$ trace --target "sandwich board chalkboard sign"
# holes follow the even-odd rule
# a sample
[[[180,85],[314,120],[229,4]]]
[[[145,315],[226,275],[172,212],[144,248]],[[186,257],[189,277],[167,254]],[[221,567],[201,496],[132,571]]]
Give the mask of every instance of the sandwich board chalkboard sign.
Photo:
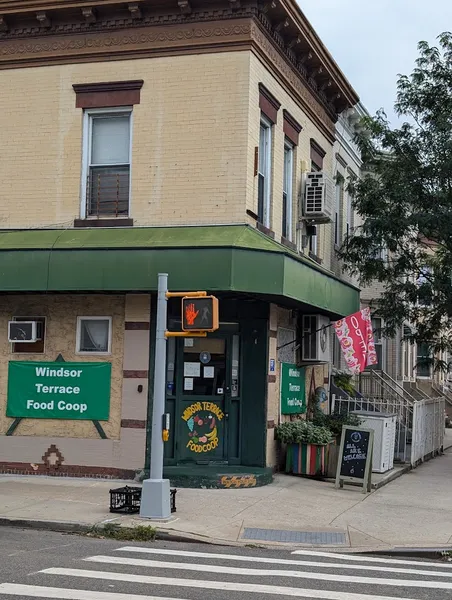
[[[358,427],[343,425],[336,476],[336,488],[342,488],[345,482],[362,483],[363,487],[363,493],[370,492],[371,488],[372,459],[374,431]]]

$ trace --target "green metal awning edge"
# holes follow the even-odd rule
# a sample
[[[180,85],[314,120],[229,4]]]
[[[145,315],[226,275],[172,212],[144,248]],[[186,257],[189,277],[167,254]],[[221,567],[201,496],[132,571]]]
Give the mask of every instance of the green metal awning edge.
[[[170,272],[172,289],[208,289],[212,291],[233,291],[286,297],[297,302],[312,303],[321,310],[340,315],[359,310],[359,289],[339,279],[309,260],[286,248],[248,225],[228,226],[119,229],[68,230],[36,230],[0,232],[0,292],[73,292],[152,291],[156,289],[156,270]],[[176,237],[178,242],[171,245]]]

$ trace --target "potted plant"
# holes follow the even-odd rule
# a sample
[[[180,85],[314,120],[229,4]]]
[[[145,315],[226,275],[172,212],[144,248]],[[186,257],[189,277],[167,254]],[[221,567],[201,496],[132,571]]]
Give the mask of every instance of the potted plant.
[[[328,455],[328,448],[333,439],[333,433],[326,427],[317,425],[310,421],[298,420],[280,424],[276,429],[276,439],[287,445],[286,464],[286,472],[295,474],[311,476],[325,476],[327,471]]]
[[[336,477],[336,472],[337,464],[339,457],[339,450],[343,424],[344,425],[355,426],[360,426],[361,421],[357,415],[344,412],[329,414],[325,414],[321,411],[317,410],[314,416],[313,423],[318,426],[328,428],[332,433],[335,442],[330,446],[328,454],[327,477]]]

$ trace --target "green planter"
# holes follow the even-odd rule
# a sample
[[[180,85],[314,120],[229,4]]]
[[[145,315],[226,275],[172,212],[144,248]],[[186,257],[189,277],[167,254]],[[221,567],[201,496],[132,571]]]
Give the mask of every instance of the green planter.
[[[330,444],[316,445],[318,444],[299,443],[301,444],[287,444],[286,467],[286,473],[316,477],[326,477],[328,469],[328,457]]]

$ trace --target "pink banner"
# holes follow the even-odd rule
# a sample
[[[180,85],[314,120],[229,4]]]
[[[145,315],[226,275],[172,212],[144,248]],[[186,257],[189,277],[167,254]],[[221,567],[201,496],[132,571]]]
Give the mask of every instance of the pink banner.
[[[338,337],[348,368],[354,373],[361,373],[367,366],[376,365],[378,361],[375,347],[370,314],[370,308],[365,308],[360,311],[333,323],[334,328]]]

